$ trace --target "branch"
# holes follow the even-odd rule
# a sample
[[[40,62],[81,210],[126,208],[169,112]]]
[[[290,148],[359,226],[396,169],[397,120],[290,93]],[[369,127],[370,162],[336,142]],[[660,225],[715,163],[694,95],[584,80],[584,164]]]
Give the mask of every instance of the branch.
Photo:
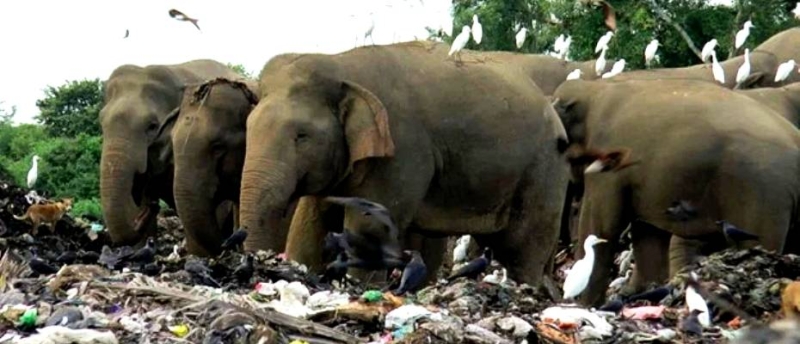
[[[672,20],[663,8],[662,8],[653,0],[648,0],[649,4],[657,16],[673,27],[681,36],[686,42],[689,48],[695,53],[698,58],[702,59],[701,51],[697,48],[693,41],[686,31],[679,25]]]
[[[729,51],[728,59],[734,57],[737,49],[735,47],[735,39],[738,28],[741,25],[742,17],[744,13],[744,4],[740,1],[735,1],[734,4],[738,9],[737,14],[734,20],[736,26],[733,30],[731,41],[731,48]]]

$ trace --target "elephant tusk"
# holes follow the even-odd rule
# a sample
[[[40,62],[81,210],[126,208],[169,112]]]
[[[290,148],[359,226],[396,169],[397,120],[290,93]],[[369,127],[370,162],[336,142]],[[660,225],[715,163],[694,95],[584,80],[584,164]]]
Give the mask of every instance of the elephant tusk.
[[[602,160],[596,160],[590,164],[584,171],[584,174],[588,174],[602,172],[605,167],[605,166]]]

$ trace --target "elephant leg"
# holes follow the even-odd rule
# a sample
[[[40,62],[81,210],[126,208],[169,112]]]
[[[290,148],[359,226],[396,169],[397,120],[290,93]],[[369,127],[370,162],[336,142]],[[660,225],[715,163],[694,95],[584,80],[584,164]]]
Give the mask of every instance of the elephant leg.
[[[295,210],[288,232],[285,251],[287,258],[306,265],[310,271],[323,272],[326,263],[321,260],[324,243],[324,239],[328,231],[335,229],[335,216],[336,210],[341,208],[334,207],[320,198],[311,196],[305,196],[300,198]],[[341,216],[337,223],[341,224]]]
[[[665,231],[646,223],[639,221],[634,221],[631,225],[631,233],[634,263],[633,272],[629,281],[619,293],[624,296],[629,296],[644,291],[650,283],[656,283],[660,284],[666,281],[668,277],[668,258],[669,254],[671,233]]]
[[[688,239],[673,235],[670,241],[669,250],[669,263],[668,278],[672,277],[685,267],[695,263],[706,243],[704,241],[698,240]]]
[[[240,228],[239,219],[239,208],[238,204],[234,202],[232,210],[233,214],[233,229],[235,230],[239,228]]]

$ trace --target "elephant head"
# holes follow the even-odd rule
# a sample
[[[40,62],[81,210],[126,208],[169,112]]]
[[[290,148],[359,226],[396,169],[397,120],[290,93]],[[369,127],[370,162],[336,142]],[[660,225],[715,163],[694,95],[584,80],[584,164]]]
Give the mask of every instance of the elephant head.
[[[216,212],[225,200],[238,202],[241,176],[245,151],[245,131],[247,116],[258,101],[256,83],[251,81],[235,80],[220,77],[185,88],[178,114],[170,119],[176,121],[172,134],[172,142],[175,170],[174,194],[177,212],[184,226],[187,240],[186,247],[190,253],[198,255],[218,254],[222,242],[231,234],[231,228],[221,228]]]
[[[134,220],[137,216],[137,207],[141,207],[141,213],[146,213],[150,202],[157,201],[158,185],[146,185],[156,176],[166,176],[171,180],[171,143],[168,136],[169,130],[159,130],[169,114],[175,112],[180,102],[180,85],[170,70],[163,66],[140,67],[127,64],[116,69],[104,85],[104,106],[100,112],[99,118],[102,129],[103,141],[100,171],[101,175],[100,186],[104,218],[112,240],[119,244],[136,244],[148,233],[142,233],[141,228],[134,228]],[[136,223],[149,223],[149,221],[139,221]]]
[[[281,55],[269,61],[262,71],[260,83],[261,99],[247,120],[247,144],[240,200],[242,225],[252,230],[244,245],[248,250],[275,248],[277,223],[290,202],[304,195],[322,195],[333,190],[347,177],[347,183],[359,184],[369,166],[358,163],[365,159],[394,156],[394,145],[390,131],[387,111],[380,99],[369,90],[358,84],[339,77],[337,65],[326,56],[304,55]]]

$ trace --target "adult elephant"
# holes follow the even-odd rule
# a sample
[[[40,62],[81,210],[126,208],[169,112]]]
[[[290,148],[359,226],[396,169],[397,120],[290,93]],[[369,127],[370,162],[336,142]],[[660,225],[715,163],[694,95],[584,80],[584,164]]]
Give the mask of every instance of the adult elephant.
[[[244,245],[249,250],[259,249],[275,241],[274,224],[289,202],[302,196],[286,244],[287,257],[302,262],[314,261],[321,251],[320,234],[330,227],[323,218],[331,218],[355,234],[371,234],[381,239],[373,245],[397,244],[395,237],[387,234],[384,227],[365,220],[357,210],[347,209],[338,217],[320,197],[332,195],[361,197],[386,205],[401,231],[435,236],[467,234],[495,250],[495,258],[507,267],[510,277],[527,283],[538,283],[552,261],[568,174],[557,148],[557,138],[566,138],[556,114],[534,82],[517,71],[468,62],[458,66],[444,55],[431,54],[432,45],[420,41],[375,47],[362,47],[337,55],[302,54],[290,57],[280,56],[268,62],[260,74],[261,100],[248,118],[246,155],[241,190],[241,223],[252,231]],[[442,247],[424,252],[430,275],[434,275],[442,260]]]
[[[581,300],[584,304],[598,304],[603,301],[615,250],[621,233],[630,223],[636,267],[626,292],[639,291],[647,281],[663,281],[691,261],[691,249],[682,252],[679,245],[670,246],[670,237],[721,241],[721,232],[715,221],[725,220],[760,236],[760,243],[766,248],[783,252],[790,229],[797,226],[800,186],[797,177],[800,172],[800,134],[775,113],[752,99],[709,83],[689,80],[632,80],[613,82],[587,81],[569,81],[560,86],[554,96],[559,99],[556,107],[567,130],[572,151],[593,151],[609,157],[609,167],[634,163],[616,172],[584,176],[576,172],[576,178],[583,179],[585,188],[579,223],[579,235],[582,240],[592,233],[609,240],[610,244],[596,246],[595,263],[590,283]],[[697,210],[699,216],[684,222],[673,221],[664,211],[677,200],[689,201]],[[584,166],[577,163],[572,170],[580,172]]]
[[[764,88],[740,91],[740,93],[753,99],[772,109],[788,121],[797,128],[800,128],[800,83],[793,83],[782,87],[774,88]]]
[[[165,119],[180,106],[184,85],[216,77],[235,77],[236,73],[221,63],[211,60],[196,60],[174,65],[151,65],[143,67],[132,65],[123,65],[114,70],[104,85],[104,105],[99,115],[103,136],[103,142],[100,171],[100,185],[104,219],[112,240],[116,244],[138,244],[146,237],[155,234],[155,221],[143,221],[143,217],[152,217],[156,215],[147,205],[160,199],[174,207],[172,191],[173,172],[170,128],[161,128]],[[151,224],[144,228],[143,224]]]
[[[219,78],[185,88],[179,110],[164,123],[176,123],[171,133],[174,165],[174,194],[177,212],[184,226],[187,240],[187,249],[197,255],[217,255],[220,251],[220,245],[232,232],[232,228],[238,226],[238,205],[242,170],[244,162],[247,116],[258,101],[258,86],[256,80]],[[291,216],[286,216],[280,227],[279,242],[284,243]],[[224,220],[230,204],[234,204],[234,225],[230,226],[220,220]]]

